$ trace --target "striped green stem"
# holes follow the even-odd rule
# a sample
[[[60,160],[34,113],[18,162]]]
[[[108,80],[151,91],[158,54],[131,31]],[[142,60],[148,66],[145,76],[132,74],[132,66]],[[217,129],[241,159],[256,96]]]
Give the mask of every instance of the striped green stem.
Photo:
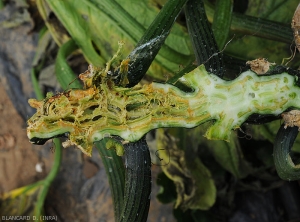
[[[128,75],[126,72],[128,79],[128,84],[120,84],[124,86],[131,87],[139,83],[149,68],[155,57],[161,49],[161,54],[167,57],[171,54],[178,54],[178,53],[170,49],[167,45],[163,45],[177,17],[181,11],[187,0],[168,0],[167,2],[153,21],[137,44],[135,48],[127,57],[128,61]],[[188,58],[185,59],[181,57],[180,61],[175,61],[180,64],[188,61]],[[118,69],[117,72],[122,74],[121,76],[125,74],[122,70]]]
[[[108,177],[111,192],[113,201],[115,221],[120,221],[121,216],[124,202],[124,198],[125,176],[125,172],[122,159],[119,155],[118,157],[116,153],[114,150],[108,150],[106,147],[106,140],[102,140],[102,141],[95,143],[95,146],[98,150],[100,155]]]
[[[125,145],[125,160],[126,176],[125,180],[124,201],[123,210],[121,215],[120,222],[129,222],[133,221],[138,222],[143,222],[147,221],[148,213],[150,204],[151,186],[152,182],[151,177],[151,162],[149,149],[146,142],[145,138],[143,138],[138,141],[133,143],[129,143]]]
[[[217,43],[220,50],[222,50],[225,45],[228,38],[229,33],[232,19],[233,1],[234,0],[217,0],[216,3],[216,9],[214,15],[214,21],[212,25],[212,29]]]
[[[285,124],[282,124],[276,136],[276,138],[274,142],[274,161],[276,169],[278,174],[282,179],[291,181],[292,180],[299,180],[300,176],[300,165],[295,165],[290,155],[293,144],[298,134],[298,127],[294,126],[295,127],[285,127]]]
[[[284,42],[290,44],[293,40],[293,32],[290,26],[282,23],[280,23],[257,17],[250,16],[237,13],[232,13],[231,30],[239,33],[252,35],[272,40],[277,41]],[[212,24],[214,15],[215,12],[211,3],[205,0],[206,11],[208,19]]]
[[[196,59],[198,65],[204,64],[206,68],[210,72],[222,77],[224,73],[223,61],[222,60],[222,55],[219,51],[217,44],[215,40],[213,32],[207,18],[206,14],[202,0],[189,0],[185,7],[185,12],[187,23],[188,29],[192,42]]]

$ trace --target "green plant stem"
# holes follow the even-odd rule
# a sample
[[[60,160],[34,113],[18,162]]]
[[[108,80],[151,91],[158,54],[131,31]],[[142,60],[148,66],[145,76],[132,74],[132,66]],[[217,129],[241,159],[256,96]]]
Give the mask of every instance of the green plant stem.
[[[60,139],[56,138],[52,140],[55,147],[54,161],[50,172],[44,180],[42,181],[41,182],[43,186],[40,191],[38,199],[36,203],[34,215],[37,217],[37,221],[39,221],[39,217],[41,216],[41,212],[43,212],[43,208],[46,197],[48,193],[49,188],[53,181],[56,177],[60,167],[62,155],[62,149]]]
[[[233,0],[217,0],[216,3],[216,9],[214,15],[214,21],[212,25],[212,28],[219,50],[222,50],[225,45],[228,38],[229,33],[231,24],[232,16],[233,4]]]
[[[50,185],[52,181],[53,181],[57,174],[59,170],[60,165],[62,157],[62,148],[60,139],[56,138],[54,138],[53,141],[53,143],[55,147],[55,152],[54,158],[55,160],[50,172],[46,178],[46,181],[48,181],[48,184],[46,185]]]
[[[117,156],[115,151],[113,150],[108,150],[105,145],[107,140],[105,139],[101,141],[96,143],[95,142],[95,146],[98,150],[105,168],[108,178],[113,201],[114,209],[115,221],[120,221],[121,216],[123,208],[124,200],[125,175],[125,171],[122,159],[120,156]]]
[[[138,222],[146,222],[147,220],[150,203],[151,187],[151,162],[149,149],[146,142],[145,138],[143,138],[138,141],[133,143],[129,143],[124,145],[125,149],[125,158],[126,176],[125,183],[124,200],[124,204],[121,217],[119,222],[129,222],[133,221]]]
[[[74,88],[82,88],[82,86],[76,75],[73,72],[69,66],[66,61],[67,57],[73,52],[78,49],[78,47],[73,39],[70,39],[70,40],[63,44],[60,48],[58,52],[55,64],[55,70],[57,79],[63,89]]]
[[[114,207],[115,221],[120,221],[122,211],[124,202],[124,195],[125,171],[123,163],[122,158],[116,155],[116,152],[113,150],[108,150],[105,145],[106,141],[106,139],[104,139],[99,142],[95,143],[95,147],[97,148],[102,160],[108,179],[110,189],[113,200]]]
[[[240,14],[236,13],[232,13],[231,30],[237,33],[247,34],[268,39],[282,42],[290,44],[293,40],[293,32],[290,26],[291,25],[287,25],[261,18]],[[213,23],[214,13],[215,13],[214,8],[211,3],[207,0],[205,0],[205,7],[209,22]]]
[[[290,155],[291,149],[296,138],[299,132],[297,127],[289,127],[285,128],[285,124],[282,124],[276,136],[276,138],[274,142],[274,161],[276,169],[278,174],[282,179],[291,181],[292,180],[299,180],[300,176],[300,164],[296,165],[294,163]]]
[[[37,99],[41,100],[42,98],[43,100],[44,96],[39,86],[38,81],[36,75],[36,70],[37,69],[33,68],[31,70],[31,78],[33,86]]]
[[[296,84],[296,78],[286,73],[267,76],[258,76],[250,71],[244,72],[237,78],[231,81],[226,81],[208,73],[202,65],[178,80],[193,90],[185,93],[174,86],[167,84],[153,83],[149,85],[126,88],[120,87],[110,88],[104,83],[98,89],[91,88],[84,90],[70,90],[66,93],[44,101],[32,101],[38,104],[37,113],[28,120],[27,136],[31,139],[36,138],[47,139],[70,131],[70,140],[84,152],[90,156],[93,143],[110,135],[119,136],[125,140],[132,142],[138,141],[145,134],[154,128],[169,127],[179,127],[192,128],[210,120],[214,120],[213,124],[207,131],[205,136],[210,139],[229,140],[231,131],[238,128],[254,113],[265,115],[278,115],[290,107],[299,108],[300,100],[300,89]],[[83,95],[77,99],[76,95]],[[50,107],[46,110],[42,107]],[[73,115],[79,113],[83,115]]]
[[[170,30],[183,7],[187,0],[168,0],[154,20],[148,28],[142,37],[137,44],[134,50],[128,55],[127,59],[129,59],[128,69],[128,73],[127,75],[129,83],[128,82],[127,87],[131,87],[135,85],[140,82],[140,81],[146,73],[158,52],[161,48],[161,53],[165,52],[166,56],[176,52],[170,52],[175,50],[172,50],[167,46],[162,46],[165,40],[170,32]],[[177,61],[177,63],[185,63],[181,58],[181,61]]]
[[[192,41],[197,63],[199,65],[204,63],[206,70],[217,75],[221,78],[224,74],[224,70],[222,58],[222,53],[218,53],[219,50],[209,23],[208,22],[204,7],[202,0],[189,0],[185,7],[185,12],[187,23],[189,33]]]

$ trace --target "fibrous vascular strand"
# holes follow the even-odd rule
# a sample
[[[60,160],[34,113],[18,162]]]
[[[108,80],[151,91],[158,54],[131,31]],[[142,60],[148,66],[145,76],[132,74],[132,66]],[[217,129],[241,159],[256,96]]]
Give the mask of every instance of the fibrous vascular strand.
[[[91,65],[88,71],[80,75],[86,89],[71,89],[65,92],[54,95],[48,95],[45,100],[38,101],[34,99],[29,100],[30,105],[38,110],[28,121],[27,134],[30,140],[41,139],[48,139],[65,133],[69,134],[68,143],[76,145],[87,155],[91,155],[93,142],[101,140],[105,137],[118,136],[127,141],[133,142],[138,140],[150,130],[162,127],[180,127],[191,128],[210,120],[214,122],[204,135],[209,139],[229,140],[232,129],[237,129],[252,113],[278,115],[290,107],[300,108],[300,88],[295,84],[296,78],[286,73],[268,76],[257,76],[253,71],[246,71],[237,78],[231,81],[225,81],[212,74],[207,73],[203,65],[186,74],[178,80],[192,89],[192,92],[185,92],[170,84],[154,83],[147,85],[140,85],[130,88],[116,87],[107,77],[107,70],[94,69]]]

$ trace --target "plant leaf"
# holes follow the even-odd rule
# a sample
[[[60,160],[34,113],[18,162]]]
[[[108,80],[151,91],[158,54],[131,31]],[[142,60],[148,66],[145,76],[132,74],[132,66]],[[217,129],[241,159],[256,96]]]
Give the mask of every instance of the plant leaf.
[[[255,58],[266,58],[270,61],[278,64],[282,63],[283,58],[291,57],[292,53],[290,48],[291,42],[289,44],[276,42],[270,40],[258,38],[254,36],[249,35],[245,36],[241,36],[231,42],[226,48],[226,52],[236,57],[243,58],[247,60],[251,60]],[[259,1],[253,0],[249,1],[249,5],[248,9],[246,13],[248,15],[255,16],[259,15],[260,19],[261,18],[267,19],[283,23],[290,27],[294,11],[290,8],[295,9],[299,2],[291,0]],[[299,56],[300,55],[296,55],[290,66],[297,67],[300,65]],[[264,24],[264,22],[258,22],[257,25],[263,31],[268,25]],[[276,26],[276,23],[273,24]]]
[[[7,193],[4,193],[0,199],[0,215],[11,216],[30,216],[31,221],[32,220],[32,216],[42,215],[41,208],[38,206],[36,206],[37,201],[41,194],[43,189],[44,185],[43,181],[39,181],[39,182],[32,184],[19,188],[18,188]],[[35,206],[37,207],[32,207]]]
[[[122,0],[115,1],[109,0],[83,0],[79,2],[75,2],[71,0],[65,0],[63,1],[46,1],[80,48],[88,62],[98,66],[104,66],[105,62],[109,60],[118,47],[117,41],[122,41],[126,43],[124,49],[124,55],[129,54],[138,40],[142,37],[145,29],[154,18],[157,13],[158,9],[150,5],[147,0],[142,1],[134,6],[142,10],[133,10],[130,8],[133,4],[128,4],[128,1]],[[186,29],[176,23],[166,42],[167,47],[163,46],[153,65],[150,68],[148,73],[152,76],[159,79],[163,79],[166,74],[170,74],[171,71],[178,69],[178,65],[188,65],[194,58]],[[175,53],[169,54],[167,48],[169,48]],[[126,6],[128,11],[125,10]]]
[[[215,140],[208,140],[198,135],[203,135],[205,132],[205,125],[203,126],[197,127],[192,130],[190,130],[188,134],[189,140],[194,141],[195,150],[198,147],[206,147],[209,151],[214,157],[217,162],[225,169],[235,176],[237,178],[243,178],[247,176],[253,169],[251,168],[249,164],[244,158],[237,136],[233,132],[231,135],[230,142]]]
[[[247,10],[245,14],[253,16],[257,16],[258,15],[262,18],[266,18],[271,20],[280,22],[290,24],[292,19],[293,14],[293,10],[290,10],[296,8],[299,2],[292,0],[276,0],[268,1],[254,0],[250,0],[248,4],[248,6]]]
[[[165,134],[164,129],[157,129],[157,144],[158,150],[167,150],[167,152],[160,152],[160,158],[164,160],[171,160],[162,165],[163,172],[175,183],[177,194],[177,199],[175,204],[175,208],[180,206],[183,210],[190,209],[197,209],[206,210],[210,208],[215,202],[216,198],[216,188],[211,176],[210,172],[202,162],[199,158],[195,158],[191,161],[187,161],[185,156],[184,151],[179,149],[176,144],[175,138],[169,135],[167,137]]]

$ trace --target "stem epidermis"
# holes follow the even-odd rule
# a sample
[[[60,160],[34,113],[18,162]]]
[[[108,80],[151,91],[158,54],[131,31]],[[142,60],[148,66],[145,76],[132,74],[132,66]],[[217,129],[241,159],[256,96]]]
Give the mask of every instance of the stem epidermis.
[[[48,138],[69,132],[69,144],[76,144],[86,155],[91,155],[91,150],[94,142],[109,136],[119,136],[127,141],[133,142],[139,140],[144,134],[153,129],[163,127],[180,127],[191,128],[210,120],[214,121],[205,135],[208,139],[217,139],[229,141],[231,130],[239,128],[244,121],[253,113],[278,115],[290,107],[300,108],[299,94],[300,90],[295,84],[295,77],[285,73],[268,76],[257,76],[253,71],[246,71],[234,80],[230,81],[223,80],[212,74],[207,73],[203,65],[178,79],[183,83],[192,88],[194,92],[184,92],[172,85],[157,83],[142,86],[138,85],[132,88],[126,88],[111,86],[104,82],[98,87],[93,86],[83,90],[76,89],[55,95],[42,101],[33,100],[29,101],[32,107],[37,108],[37,112],[28,121],[27,133],[29,138]]]

